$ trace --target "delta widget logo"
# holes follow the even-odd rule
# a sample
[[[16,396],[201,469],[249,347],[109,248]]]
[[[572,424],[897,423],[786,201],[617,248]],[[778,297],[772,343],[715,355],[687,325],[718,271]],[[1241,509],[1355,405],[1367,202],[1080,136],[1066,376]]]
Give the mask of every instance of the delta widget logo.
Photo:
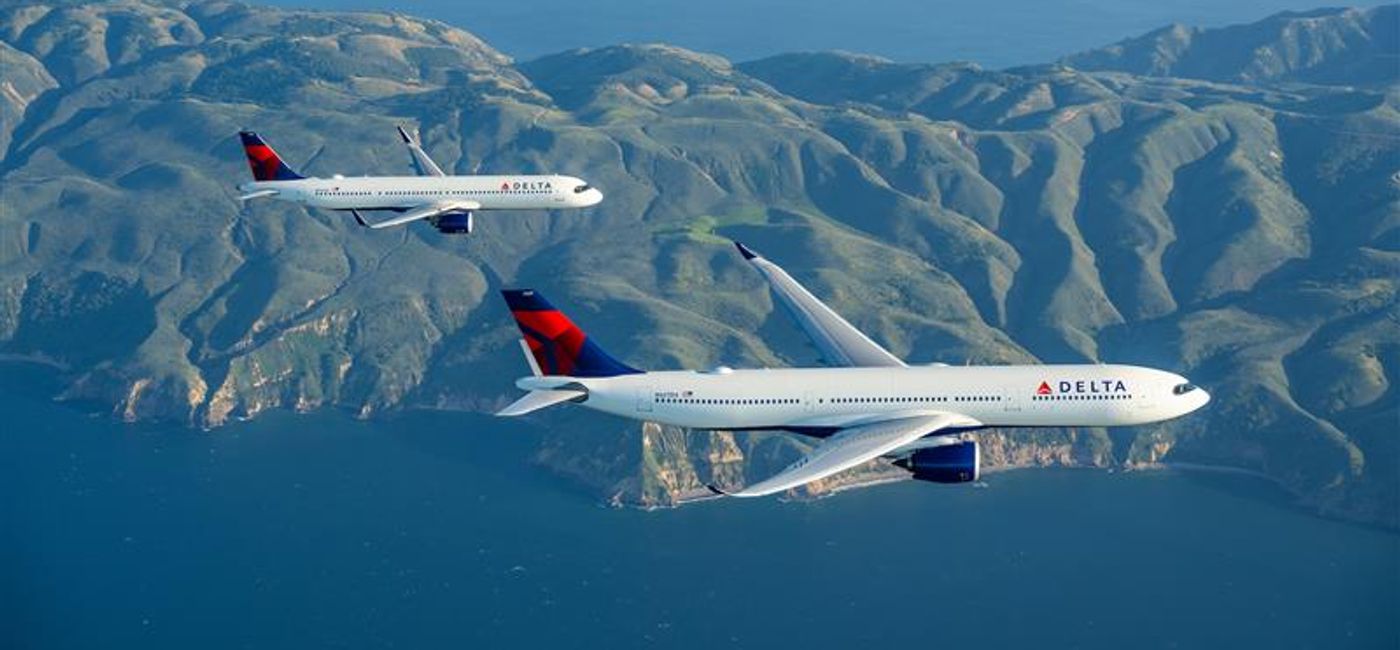
[[[1101,379],[1097,380],[1059,380],[1054,387],[1047,381],[1042,381],[1034,393],[1039,396],[1046,396],[1058,394],[1115,394],[1129,392],[1124,381],[1117,379]]]

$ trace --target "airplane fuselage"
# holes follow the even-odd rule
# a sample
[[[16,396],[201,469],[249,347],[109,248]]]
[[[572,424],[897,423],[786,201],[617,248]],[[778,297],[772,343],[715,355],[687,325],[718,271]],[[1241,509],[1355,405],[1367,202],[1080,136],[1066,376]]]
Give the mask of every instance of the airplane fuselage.
[[[816,435],[872,421],[937,412],[953,412],[965,417],[958,428],[1009,427],[1130,426],[1172,419],[1199,409],[1209,401],[1209,395],[1171,372],[1126,365],[1009,365],[1005,366],[916,366],[896,368],[812,368],[650,372],[603,378],[527,377],[516,382],[524,390],[579,385],[588,392],[582,406],[624,417],[699,429],[784,429]]]
[[[274,191],[269,197],[313,207],[334,210],[405,210],[440,201],[470,201],[480,205],[480,210],[522,210],[583,208],[598,204],[603,198],[601,192],[577,178],[559,175],[521,175],[517,176],[399,176],[308,178],[293,180],[250,181],[239,186],[240,191],[247,193]]]

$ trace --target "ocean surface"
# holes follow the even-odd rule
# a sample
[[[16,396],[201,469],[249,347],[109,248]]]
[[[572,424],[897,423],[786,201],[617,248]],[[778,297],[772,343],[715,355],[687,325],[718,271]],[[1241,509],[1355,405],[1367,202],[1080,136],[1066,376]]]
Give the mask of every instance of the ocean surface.
[[[984,486],[957,487],[899,483],[852,491],[813,503],[722,499],[658,512],[611,508],[528,461],[539,434],[526,426],[461,414],[414,412],[366,423],[332,411],[302,416],[279,412],[215,431],[125,425],[49,399],[57,385],[31,366],[2,365],[0,374],[0,603],[0,646],[11,648],[609,647],[638,648],[1074,647],[1079,648],[1396,648],[1400,638],[1400,534],[1312,517],[1258,478],[1210,473],[1023,470],[987,475]]]
[[[981,0],[973,2],[914,0],[864,0],[860,2],[812,2],[808,0],[589,0],[536,0],[532,2],[450,2],[431,0],[270,0],[270,4],[293,8],[389,11],[441,20],[474,33],[499,50],[522,61],[574,48],[633,43],[663,42],[742,61],[788,52],[838,49],[873,54],[905,62],[973,61],[991,68],[1048,62],[1079,51],[1103,46],[1174,23],[1206,27],[1253,22],[1285,10],[1308,10],[1323,6],[1376,6],[1377,0],[1329,4],[1320,0],[1053,0]]]

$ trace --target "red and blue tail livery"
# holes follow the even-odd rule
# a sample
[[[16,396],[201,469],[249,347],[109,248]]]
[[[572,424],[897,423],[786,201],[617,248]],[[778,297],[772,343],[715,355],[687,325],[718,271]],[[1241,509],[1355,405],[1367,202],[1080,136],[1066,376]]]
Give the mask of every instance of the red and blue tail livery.
[[[278,155],[259,135],[251,131],[241,131],[239,134],[255,181],[275,181],[298,180],[304,178],[285,163]]]
[[[539,293],[530,289],[517,290],[503,290],[502,294],[541,372],[548,375],[583,377],[607,377],[631,374],[643,372],[618,361],[598,346],[564,314],[555,308]]]

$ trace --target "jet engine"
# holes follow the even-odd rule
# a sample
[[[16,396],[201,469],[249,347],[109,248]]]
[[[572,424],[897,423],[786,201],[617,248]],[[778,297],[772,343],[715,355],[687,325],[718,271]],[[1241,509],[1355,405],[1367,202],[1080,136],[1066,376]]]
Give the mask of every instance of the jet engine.
[[[471,234],[473,227],[473,215],[469,212],[457,212],[453,213],[449,213],[439,216],[433,221],[433,225],[443,234]]]
[[[910,471],[913,479],[941,483],[959,483],[975,481],[980,477],[980,452],[976,441],[964,441],[951,444],[919,449],[907,457],[896,460],[894,464]]]

